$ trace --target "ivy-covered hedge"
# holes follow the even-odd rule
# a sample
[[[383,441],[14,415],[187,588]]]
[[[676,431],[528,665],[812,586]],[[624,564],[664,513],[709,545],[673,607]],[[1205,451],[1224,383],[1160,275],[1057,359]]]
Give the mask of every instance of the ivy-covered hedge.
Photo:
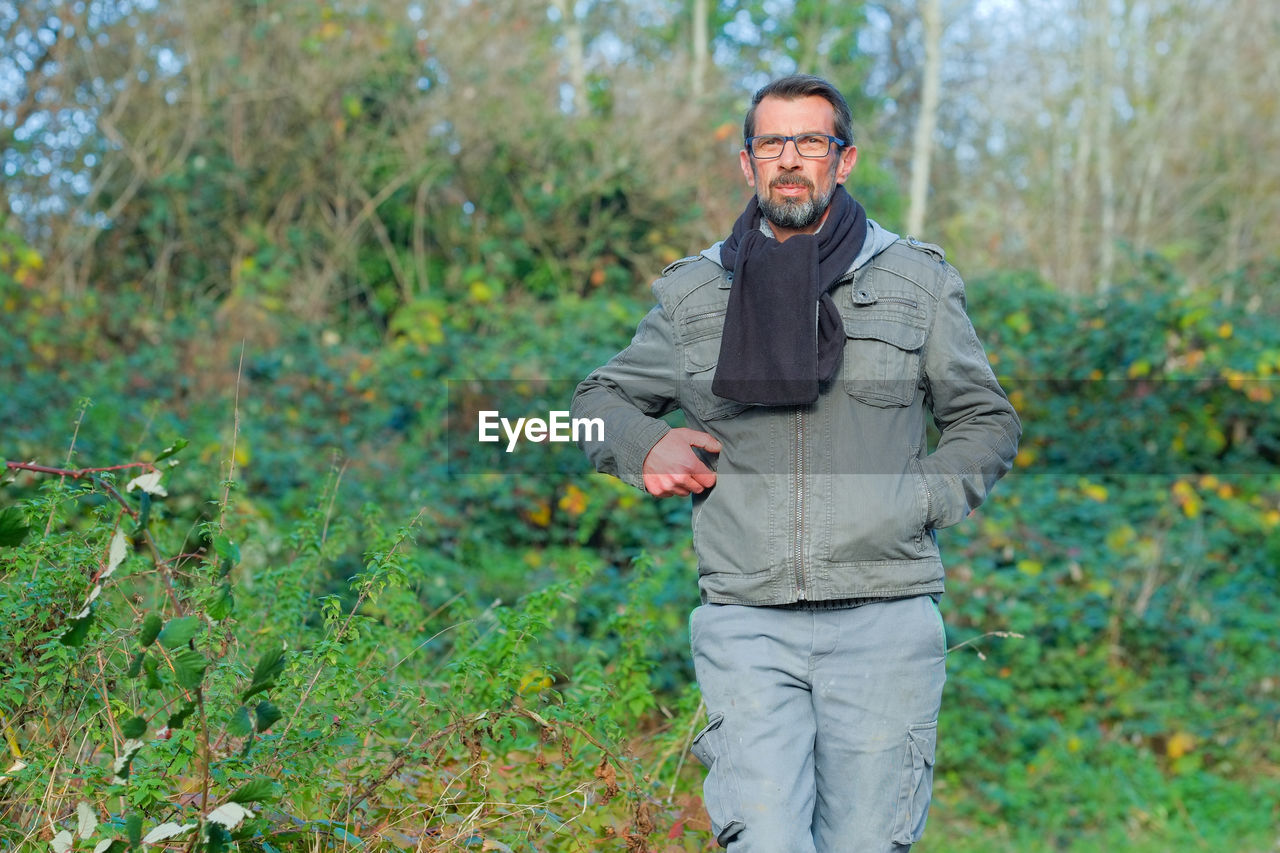
[[[158,318],[131,304],[63,303],[34,285],[40,259],[10,244],[0,262],[0,296],[12,334],[0,353],[0,454],[10,471],[0,487],[0,753],[0,839],[118,850],[168,825],[174,848],[200,838],[209,849],[354,849],[358,840],[394,849],[699,850],[707,842],[697,798],[699,771],[684,756],[700,716],[686,651],[685,615],[697,600],[684,503],[652,500],[589,469],[575,454],[534,453],[538,463],[502,467],[458,417],[478,400],[512,398],[545,408],[565,407],[573,382],[626,342],[647,304],[643,295],[531,299],[474,287],[465,297],[406,304],[385,330],[306,326],[243,304],[195,306]],[[1066,299],[1025,274],[971,281],[969,306],[994,364],[1024,418],[1026,434],[1016,468],[972,519],[940,535],[951,576],[943,605],[952,644],[935,807],[922,850],[1182,849],[1189,844],[1263,850],[1280,819],[1276,760],[1280,491],[1274,373],[1280,369],[1280,332],[1258,306],[1220,304],[1153,263],[1143,277],[1089,302]]]

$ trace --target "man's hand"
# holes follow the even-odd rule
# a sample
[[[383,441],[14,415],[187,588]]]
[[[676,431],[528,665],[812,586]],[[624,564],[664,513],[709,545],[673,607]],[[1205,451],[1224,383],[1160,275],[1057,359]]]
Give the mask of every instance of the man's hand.
[[[716,474],[691,449],[696,446],[712,453],[720,453],[721,445],[717,439],[707,433],[687,428],[674,428],[655,444],[646,457],[642,469],[644,486],[648,492],[657,497],[686,496],[692,493],[700,493],[716,484]]]

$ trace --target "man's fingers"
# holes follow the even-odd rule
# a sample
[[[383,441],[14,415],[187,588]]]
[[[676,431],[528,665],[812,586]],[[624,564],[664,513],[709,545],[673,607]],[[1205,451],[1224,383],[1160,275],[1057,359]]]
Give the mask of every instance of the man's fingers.
[[[713,453],[719,453],[721,450],[721,444],[715,437],[703,432],[689,430],[690,435],[686,437],[689,445],[699,447]]]
[[[670,431],[650,450],[643,467],[643,481],[647,491],[656,497],[679,496],[701,493],[715,485],[716,474],[694,451],[694,447],[712,453],[719,453],[722,445],[716,438],[706,433],[686,428],[678,428]]]
[[[701,493],[715,484],[715,473],[709,471],[704,474],[686,474],[674,475],[670,474],[654,475],[649,475],[644,478],[646,490],[655,497],[684,496]]]

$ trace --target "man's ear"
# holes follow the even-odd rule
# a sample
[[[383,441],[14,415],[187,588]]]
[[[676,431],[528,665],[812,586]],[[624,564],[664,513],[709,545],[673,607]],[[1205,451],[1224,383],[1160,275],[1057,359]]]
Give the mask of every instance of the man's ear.
[[[850,145],[840,151],[839,158],[839,164],[837,170],[837,183],[844,184],[856,164],[857,156],[857,147]]]
[[[754,188],[756,185],[753,163],[748,153],[745,149],[740,152],[740,164],[748,186]]]

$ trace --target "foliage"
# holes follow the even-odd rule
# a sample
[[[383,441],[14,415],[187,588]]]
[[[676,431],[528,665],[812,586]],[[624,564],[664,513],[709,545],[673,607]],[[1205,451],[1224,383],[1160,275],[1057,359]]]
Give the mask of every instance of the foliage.
[[[696,601],[685,504],[651,500],[545,445],[506,463],[453,416],[477,399],[512,400],[532,413],[565,406],[574,379],[625,344],[645,301],[598,292],[548,299],[474,289],[421,301],[388,328],[336,328],[271,317],[267,335],[243,342],[216,309],[159,317],[129,300],[74,303],[37,290],[41,256],[11,237],[0,264],[0,297],[20,332],[0,354],[2,452],[22,473],[0,486],[5,745],[22,768],[0,787],[3,832],[33,840],[48,825],[84,848],[167,824],[197,824],[177,841],[222,842],[205,820],[243,785],[262,785],[231,842],[243,849],[307,849],[316,842],[450,849],[472,839],[517,849],[700,849],[706,830],[684,746],[699,722],[683,622]],[[1274,454],[1275,323],[1238,305],[1213,303],[1156,261],[1105,300],[1068,299],[1023,274],[970,282],[970,306],[983,339],[1028,428],[1016,469],[975,517],[941,536],[951,575],[943,603],[953,646],[933,826],[925,841],[970,834],[998,849],[1152,849],[1252,842],[1280,820],[1253,792],[1275,797],[1275,607],[1280,559],[1280,487]],[[141,732],[125,783],[111,782],[129,733]],[[150,471],[168,495],[126,488]],[[135,467],[87,472],[84,467],[124,459]],[[82,801],[97,824],[79,839]],[[31,472],[29,463],[82,476]]]
[[[653,708],[642,629],[623,614],[601,620],[619,645],[607,666],[601,656],[564,671],[541,640],[573,624],[582,590],[595,570],[586,564],[511,606],[471,607],[465,596],[440,588],[414,549],[419,519],[393,530],[371,509],[361,518],[331,517],[333,494],[324,494],[293,529],[256,543],[236,524],[211,521],[193,530],[169,513],[160,456],[156,462],[93,471],[48,469],[54,479],[5,513],[0,611],[6,634],[0,712],[13,764],[0,782],[0,826],[7,841],[49,839],[55,850],[124,849],[171,840],[203,849],[311,849],[312,842],[375,843],[439,850],[522,843],[544,849],[581,849],[589,837],[641,840],[653,792],[621,739],[620,722]],[[336,592],[318,595],[339,555],[354,541],[365,542],[365,562]],[[11,462],[11,472],[32,472],[35,466]],[[633,591],[651,583],[640,570]]]
[[[1125,835],[1227,846],[1265,834],[1280,816],[1269,808],[1239,813],[1232,807],[1253,786],[1274,790],[1275,741],[1267,733],[1280,710],[1274,673],[1276,597],[1280,584],[1280,475],[1274,450],[1280,430],[1273,401],[1276,342],[1273,321],[1162,285],[1168,269],[1158,266],[1105,300],[1068,300],[1024,277],[1006,276],[977,285],[971,295],[979,326],[1027,427],[1016,471],[1001,485],[997,498],[949,535],[949,630],[959,643],[994,628],[1019,632],[1025,640],[977,640],[982,659],[965,649],[952,656],[944,739],[948,744],[939,800],[967,822],[988,828],[989,833],[1062,850],[1095,827],[1124,827]]]

